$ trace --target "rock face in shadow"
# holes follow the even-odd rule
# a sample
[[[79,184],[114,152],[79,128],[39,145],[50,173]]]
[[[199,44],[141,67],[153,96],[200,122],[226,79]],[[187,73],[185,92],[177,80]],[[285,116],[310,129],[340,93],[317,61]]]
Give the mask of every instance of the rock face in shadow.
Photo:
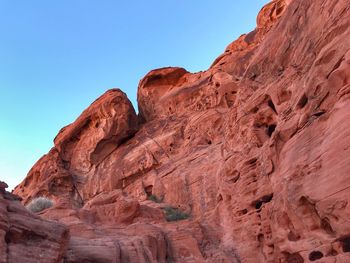
[[[45,220],[27,211],[20,203],[19,198],[5,191],[7,185],[0,181],[0,263],[17,262],[26,262],[30,263],[43,262],[62,262],[67,250],[69,239],[69,229],[62,224],[56,222]]]
[[[41,217],[65,224],[71,235],[64,257],[65,262],[307,262],[350,262],[350,161],[350,83],[350,8],[347,0],[275,0],[264,7],[258,15],[256,29],[230,44],[206,72],[191,73],[181,68],[165,68],[153,70],[140,81],[138,92],[139,117],[135,112],[125,95],[119,90],[109,91],[92,104],[75,122],[60,131],[55,140],[55,147],[34,166],[26,178],[14,191],[26,203],[38,196],[47,196],[55,201],[56,206],[40,213]],[[173,211],[173,217],[185,219],[171,222],[164,211]]]

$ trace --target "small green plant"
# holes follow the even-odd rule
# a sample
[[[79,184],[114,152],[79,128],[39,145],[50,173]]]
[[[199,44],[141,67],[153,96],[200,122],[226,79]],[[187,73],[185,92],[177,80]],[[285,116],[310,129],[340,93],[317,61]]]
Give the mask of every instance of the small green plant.
[[[148,200],[150,200],[157,203],[161,203],[163,200],[163,198],[159,198],[155,195],[150,195],[148,198]]]
[[[176,208],[169,206],[168,206],[164,208],[163,209],[165,213],[166,220],[169,222],[173,221],[177,221],[187,219],[189,218],[189,214],[183,212]]]
[[[53,206],[54,204],[54,202],[48,198],[44,197],[40,197],[33,199],[26,207],[28,210],[34,213],[37,213],[49,208]]]

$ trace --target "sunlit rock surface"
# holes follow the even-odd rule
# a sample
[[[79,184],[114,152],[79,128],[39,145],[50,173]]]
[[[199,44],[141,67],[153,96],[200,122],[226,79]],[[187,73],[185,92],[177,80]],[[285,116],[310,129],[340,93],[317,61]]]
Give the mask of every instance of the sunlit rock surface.
[[[350,262],[350,94],[350,6],[348,0],[278,0],[266,5],[258,15],[256,29],[230,44],[206,72],[191,73],[181,68],[164,68],[151,71],[140,82],[138,91],[139,117],[124,94],[118,90],[108,91],[96,101],[73,123],[60,131],[55,140],[55,147],[33,166],[27,177],[14,191],[26,203],[38,196],[46,196],[54,200],[56,205],[40,214],[41,218],[57,221],[57,228],[63,224],[70,230],[69,244],[65,247],[52,232],[45,237],[57,246],[54,258],[46,258],[41,262],[57,262],[63,252],[63,262],[298,262]],[[168,222],[164,212],[170,206],[186,216],[184,220]],[[10,253],[3,244],[1,256],[4,263]],[[2,214],[5,223],[11,213],[6,208]],[[27,237],[16,236],[19,243]],[[6,223],[3,231],[6,236]]]

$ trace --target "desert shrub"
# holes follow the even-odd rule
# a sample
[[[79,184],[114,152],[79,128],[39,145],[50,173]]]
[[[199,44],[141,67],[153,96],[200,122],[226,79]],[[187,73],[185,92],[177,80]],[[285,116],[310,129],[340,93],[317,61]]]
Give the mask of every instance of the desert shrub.
[[[164,208],[163,209],[165,213],[166,220],[170,222],[171,221],[177,221],[187,219],[189,218],[189,214],[183,212],[176,208],[169,206],[168,206]]]
[[[26,207],[28,210],[34,213],[37,213],[49,208],[53,206],[54,204],[54,202],[48,198],[44,197],[40,197],[33,199]]]
[[[163,198],[159,198],[155,195],[150,195],[148,198],[148,200],[150,200],[157,203],[161,203],[163,200]]]

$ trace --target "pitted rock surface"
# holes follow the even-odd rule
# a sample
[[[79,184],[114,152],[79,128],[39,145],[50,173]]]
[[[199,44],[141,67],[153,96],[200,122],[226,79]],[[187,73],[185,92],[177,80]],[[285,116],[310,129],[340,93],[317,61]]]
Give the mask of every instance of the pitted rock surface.
[[[138,92],[139,117],[135,112],[125,95],[119,90],[109,91],[95,102],[73,123],[62,130],[55,139],[55,147],[34,166],[26,178],[14,191],[26,203],[38,196],[46,196],[54,200],[57,205],[39,214],[43,218],[65,224],[71,235],[64,257],[65,262],[285,262],[350,262],[350,121],[350,6],[348,0],[274,0],[263,8],[258,16],[256,29],[230,44],[206,72],[191,73],[179,67],[152,70],[140,81]],[[170,206],[189,216],[186,220],[167,222],[164,211]],[[9,213],[4,210],[3,217]]]

